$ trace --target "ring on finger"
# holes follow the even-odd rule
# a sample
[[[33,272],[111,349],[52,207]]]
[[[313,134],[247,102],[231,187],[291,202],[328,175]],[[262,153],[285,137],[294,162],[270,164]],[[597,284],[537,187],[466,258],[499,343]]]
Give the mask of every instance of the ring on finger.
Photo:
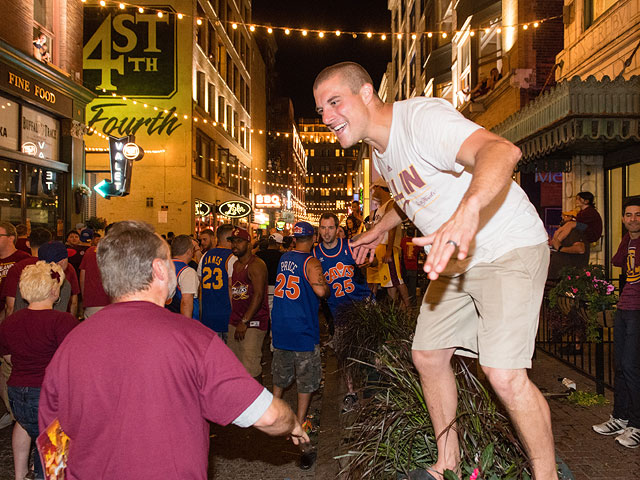
[[[452,245],[456,248],[458,247],[458,243],[457,243],[453,240],[449,240],[446,242],[446,246],[447,245],[451,244]]]

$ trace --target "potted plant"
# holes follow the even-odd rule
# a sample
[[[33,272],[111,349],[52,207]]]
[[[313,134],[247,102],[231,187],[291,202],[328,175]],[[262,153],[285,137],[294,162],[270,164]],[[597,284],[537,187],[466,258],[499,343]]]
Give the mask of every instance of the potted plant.
[[[85,222],[86,227],[90,228],[95,231],[104,230],[107,225],[107,220],[99,217],[94,216],[92,217],[91,217],[87,220]]]
[[[91,190],[88,186],[83,183],[79,183],[74,189],[75,213],[79,215],[82,211],[85,203],[85,199],[91,196]]]
[[[549,292],[549,306],[558,309],[565,314],[574,307],[586,324],[587,341],[599,341],[598,327],[612,327],[614,307],[617,302],[617,297],[614,292],[615,288],[606,278],[604,267],[600,265],[589,265],[585,267],[567,267],[561,271],[560,280]]]

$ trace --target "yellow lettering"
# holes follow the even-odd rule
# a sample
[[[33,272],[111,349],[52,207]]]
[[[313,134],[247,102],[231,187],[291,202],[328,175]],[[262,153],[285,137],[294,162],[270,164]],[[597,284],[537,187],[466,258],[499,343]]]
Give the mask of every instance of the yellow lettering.
[[[125,14],[114,16],[113,25],[114,30],[119,34],[125,37],[127,42],[124,46],[120,46],[113,40],[113,50],[117,52],[128,52],[134,49],[137,44],[137,37],[134,31],[124,25],[124,22],[127,21],[133,24],[135,20],[133,15]]]
[[[114,59],[111,58],[111,15],[108,15],[83,48],[83,63],[84,69],[91,70],[99,70],[101,73],[101,82],[95,89],[115,90],[116,88],[111,81],[111,71],[116,70],[120,75],[124,75],[124,57],[121,55]],[[100,46],[100,53],[99,58],[90,58],[93,53]]]
[[[157,23],[160,22],[168,24],[169,20],[166,16],[160,19],[157,15],[141,14],[137,16],[137,23],[146,22],[148,23],[147,48],[145,48],[144,52],[152,52],[157,53],[161,52],[157,47]]]

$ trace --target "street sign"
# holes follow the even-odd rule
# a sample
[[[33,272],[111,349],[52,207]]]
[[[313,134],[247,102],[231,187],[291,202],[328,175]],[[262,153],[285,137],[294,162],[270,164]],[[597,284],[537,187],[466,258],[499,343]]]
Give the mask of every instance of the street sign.
[[[251,212],[252,209],[250,204],[246,202],[242,201],[228,201],[221,204],[217,207],[219,214],[225,216],[229,218],[240,218],[248,216]]]
[[[108,199],[114,196],[125,196],[129,194],[133,162],[142,159],[144,152],[142,148],[135,144],[135,136],[130,136],[118,138],[109,136],[109,149],[111,181],[104,180],[94,186],[94,190],[104,198]]]

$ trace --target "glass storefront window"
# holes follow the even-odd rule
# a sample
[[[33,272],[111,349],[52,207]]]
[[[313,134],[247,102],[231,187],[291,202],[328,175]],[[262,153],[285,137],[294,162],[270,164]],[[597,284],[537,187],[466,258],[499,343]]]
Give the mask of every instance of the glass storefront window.
[[[21,178],[20,165],[16,163],[3,160],[0,160],[0,218],[6,221],[9,221],[15,224],[22,222],[21,203]]]
[[[31,223],[31,227],[43,227],[55,232],[58,216],[60,199],[59,190],[63,180],[64,175],[54,171],[40,167],[27,166],[26,187],[26,217]]]

